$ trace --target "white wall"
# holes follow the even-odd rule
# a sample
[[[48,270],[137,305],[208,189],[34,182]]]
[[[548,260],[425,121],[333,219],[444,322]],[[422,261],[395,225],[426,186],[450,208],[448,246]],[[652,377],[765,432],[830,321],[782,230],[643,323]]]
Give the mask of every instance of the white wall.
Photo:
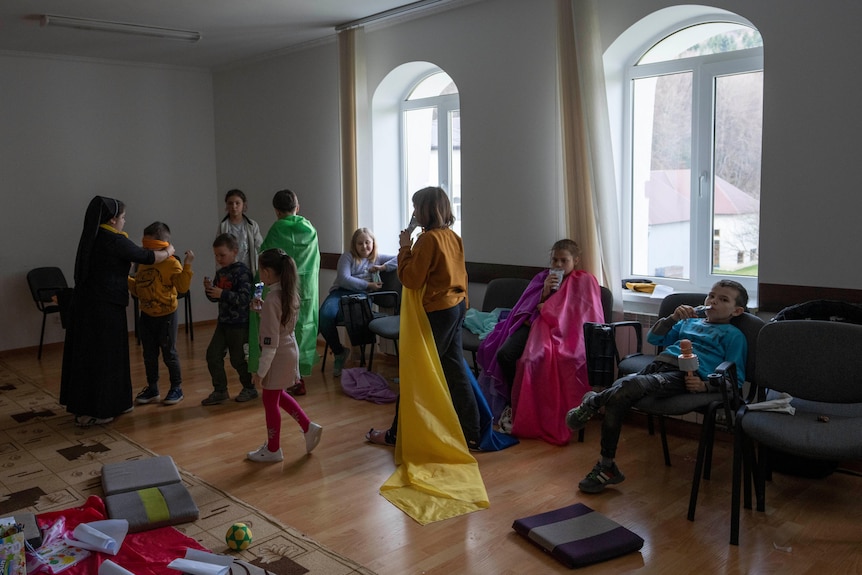
[[[0,54],[0,127],[0,193],[3,209],[4,246],[0,271],[0,298],[2,302],[0,350],[38,345],[41,317],[27,289],[26,272],[33,267],[61,266],[70,285],[73,281],[75,255],[87,204],[95,194],[115,197],[127,203],[127,232],[138,242],[145,226],[158,219],[170,224],[178,253],[191,248],[207,265],[212,261],[210,237],[218,214],[212,199],[215,188],[215,166],[211,75],[205,71],[148,67],[79,60]],[[199,290],[193,296],[195,320],[215,316]],[[50,318],[46,330],[46,343],[62,341],[64,334],[59,324]]]
[[[560,135],[556,78],[557,74],[555,4],[552,0],[495,0],[470,5],[393,26],[370,28],[365,35],[368,99],[389,72],[404,63],[416,61],[432,62],[448,73],[458,87],[461,105],[463,238],[467,260],[541,266],[547,263],[549,248],[564,233],[560,176]],[[367,190],[360,190],[361,195],[369,195]],[[392,245],[397,248],[397,236]]]
[[[213,79],[214,86],[217,175],[221,206],[224,192],[232,188],[241,188],[250,200],[248,215],[259,223],[264,236],[276,218],[270,201],[276,191],[287,188],[297,193],[300,204],[300,214],[309,219],[319,231],[320,251],[340,253],[344,250],[341,234],[341,186],[338,105],[337,47],[334,40],[304,50],[266,59],[241,67],[215,72]]]
[[[36,345],[40,318],[26,288],[25,271],[40,265],[60,265],[70,277],[85,204],[96,193],[115,195],[129,204],[129,228],[134,238],[149,221],[161,218],[173,226],[179,250],[191,246],[198,254],[200,275],[211,269],[210,242],[226,189],[239,186],[250,195],[251,214],[266,231],[274,218],[269,204],[274,191],[286,186],[298,192],[303,212],[318,228],[322,251],[342,252],[336,43],[332,41],[215,73],[67,60],[0,55],[0,170],[7,242],[0,267],[0,300],[3,306],[0,350]],[[461,91],[463,140],[464,241],[469,261],[544,266],[549,245],[561,234],[555,7],[554,0],[484,0],[421,18],[369,29],[366,34],[368,98],[388,71],[406,61],[431,61],[451,74]],[[765,40],[765,98],[760,272],[762,282],[848,288],[862,286],[862,274],[852,254],[862,241],[858,217],[860,203],[856,173],[860,119],[858,69],[862,61],[856,38],[862,3],[824,0],[814,5],[804,0],[714,0],[713,5],[745,16],[759,28]],[[600,0],[598,4],[602,42],[606,46],[640,18],[677,3],[667,0]],[[215,307],[196,294],[195,319],[214,319]],[[48,341],[60,341],[63,332],[51,325]],[[331,277],[321,280],[321,292],[326,293]]]

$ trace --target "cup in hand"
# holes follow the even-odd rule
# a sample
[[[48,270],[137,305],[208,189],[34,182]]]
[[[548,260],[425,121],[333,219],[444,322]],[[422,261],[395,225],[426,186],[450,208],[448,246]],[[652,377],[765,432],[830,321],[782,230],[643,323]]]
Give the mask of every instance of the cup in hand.
[[[556,291],[559,287],[563,279],[564,274],[564,270],[560,268],[549,268],[549,275],[556,276],[557,282],[555,286],[551,291]]]

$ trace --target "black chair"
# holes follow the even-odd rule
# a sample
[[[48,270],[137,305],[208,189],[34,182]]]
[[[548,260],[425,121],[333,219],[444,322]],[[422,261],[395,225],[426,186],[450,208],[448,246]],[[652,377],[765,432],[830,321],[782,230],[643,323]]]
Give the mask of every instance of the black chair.
[[[665,423],[666,416],[678,416],[694,412],[703,415],[700,437],[691,490],[689,507],[687,518],[693,522],[701,477],[705,480],[709,480],[711,476],[711,463],[717,417],[720,408],[724,411],[724,423],[732,430],[734,423],[734,413],[742,403],[753,401],[757,389],[756,376],[757,340],[764,323],[759,317],[746,312],[732,319],[730,323],[741,330],[746,337],[748,350],[745,368],[748,390],[744,398],[736,374],[736,366],[730,362],[725,362],[718,366],[715,377],[711,376],[710,383],[714,383],[715,391],[703,393],[688,393],[665,397],[648,396],[635,403],[634,408],[652,417],[658,417],[665,465],[671,466]]]
[[[862,354],[862,326],[848,323],[814,320],[790,320],[770,323],[761,330],[757,343],[757,383],[771,395],[783,392],[791,396],[795,414],[753,410],[751,405],[741,406],[736,415],[733,457],[733,482],[731,512],[730,543],[738,546],[741,487],[745,488],[745,508],[751,509],[751,480],[753,476],[758,511],[765,511],[766,459],[760,454],[755,462],[754,445],[817,460],[849,461],[862,459]]]
[[[398,352],[398,340],[400,333],[400,315],[401,292],[402,286],[395,270],[381,272],[381,281],[383,285],[380,291],[367,293],[369,302],[378,308],[373,312],[374,318],[369,323],[367,327],[374,335],[392,340],[395,346],[396,356]],[[372,343],[369,354],[368,371],[372,369],[375,346]],[[364,356],[364,346],[360,351]]]
[[[513,308],[529,284],[530,280],[518,278],[494,278],[487,284],[481,310],[483,312],[490,312],[498,308],[507,309]],[[481,343],[479,336],[462,326],[462,349],[471,353],[474,373],[478,376],[479,368],[476,355]]]
[[[386,271],[380,273],[382,286],[381,290],[377,292],[369,292],[370,299],[370,303],[376,306],[378,310],[372,310],[372,314],[375,319],[393,315],[397,315],[400,308],[400,301],[401,285],[398,279],[396,270]],[[330,347],[327,341],[325,344],[321,365],[321,372],[325,371],[326,360]],[[365,344],[360,344],[360,367],[365,365]],[[343,319],[336,324],[337,327],[347,327]],[[372,347],[368,370],[370,370],[373,359],[373,349]],[[352,340],[350,345],[356,345]]]
[[[60,305],[53,299],[61,290],[69,288],[61,268],[55,267],[41,267],[30,270],[27,274],[27,282],[33,299],[42,315],[42,319],[38,355],[38,359],[41,359],[46,319],[49,314],[61,312]]]

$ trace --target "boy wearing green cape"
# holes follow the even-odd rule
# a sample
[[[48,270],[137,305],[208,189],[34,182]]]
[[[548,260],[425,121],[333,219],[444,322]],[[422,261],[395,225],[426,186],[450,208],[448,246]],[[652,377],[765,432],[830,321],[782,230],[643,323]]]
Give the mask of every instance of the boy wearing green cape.
[[[260,253],[271,248],[281,248],[296,261],[301,301],[295,334],[299,350],[299,368],[301,376],[310,375],[312,367],[318,358],[316,349],[318,329],[319,293],[318,280],[320,264],[320,255],[316,230],[307,219],[297,214],[299,206],[296,194],[289,189],[277,191],[273,198],[273,205],[278,219],[270,228],[260,248]],[[257,372],[260,354],[260,348],[252,343],[249,347],[248,369],[252,374]],[[259,315],[251,312],[249,324],[249,342],[258,342]],[[305,395],[304,383],[299,379],[296,384],[286,391],[295,395]],[[256,275],[255,281],[260,281]]]

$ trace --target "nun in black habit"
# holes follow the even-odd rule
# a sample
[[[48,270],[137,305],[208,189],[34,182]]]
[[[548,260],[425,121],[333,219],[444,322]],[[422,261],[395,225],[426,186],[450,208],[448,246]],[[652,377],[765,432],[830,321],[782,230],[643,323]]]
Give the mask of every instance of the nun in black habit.
[[[83,427],[111,422],[115,416],[130,411],[133,405],[129,352],[129,335],[126,312],[129,301],[128,279],[131,263],[146,264],[159,263],[174,254],[173,246],[157,251],[147,250],[135,244],[123,230],[125,223],[125,205],[119,200],[95,195],[87,209],[75,264],[75,287],[68,307],[59,403],[75,416],[76,425]]]

